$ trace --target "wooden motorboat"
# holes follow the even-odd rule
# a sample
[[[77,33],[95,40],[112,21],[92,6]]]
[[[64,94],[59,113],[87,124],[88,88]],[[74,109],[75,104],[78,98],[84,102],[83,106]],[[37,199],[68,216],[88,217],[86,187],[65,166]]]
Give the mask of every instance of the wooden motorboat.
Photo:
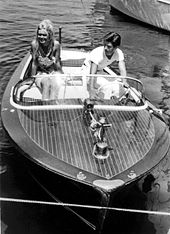
[[[40,91],[35,84],[35,77],[30,77],[30,66],[32,58],[28,52],[17,68],[9,82],[3,95],[1,113],[3,126],[12,142],[20,153],[19,160],[25,164],[38,183],[57,201],[74,204],[94,206],[100,206],[102,209],[86,209],[78,207],[66,207],[92,228],[100,233],[105,229],[109,220],[116,221],[116,215],[105,208],[110,207],[117,207],[119,199],[130,187],[153,169],[167,154],[170,144],[169,130],[162,116],[161,111],[155,108],[144,96],[142,83],[135,78],[115,76],[106,73],[93,75],[84,74],[81,67],[87,53],[80,51],[63,50],[61,55],[64,73],[56,78],[61,80],[56,100],[42,100]],[[46,75],[51,77],[56,75]]]
[[[109,0],[109,3],[112,9],[116,9],[124,14],[136,19],[140,21],[151,25],[158,28],[165,30],[170,31],[170,0],[130,0],[132,1],[124,0]]]

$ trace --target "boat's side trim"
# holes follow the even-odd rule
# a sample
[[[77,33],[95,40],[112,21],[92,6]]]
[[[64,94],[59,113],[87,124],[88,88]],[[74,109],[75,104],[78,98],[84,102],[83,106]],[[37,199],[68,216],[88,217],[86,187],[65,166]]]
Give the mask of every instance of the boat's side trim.
[[[20,80],[23,80],[24,76],[29,65],[31,61],[32,57],[31,53],[28,58],[26,63],[25,64],[20,76]]]

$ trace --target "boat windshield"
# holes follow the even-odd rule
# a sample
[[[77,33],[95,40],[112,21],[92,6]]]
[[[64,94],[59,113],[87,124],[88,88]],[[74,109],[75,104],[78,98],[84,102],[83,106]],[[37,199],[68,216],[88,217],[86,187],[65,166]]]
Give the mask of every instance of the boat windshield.
[[[85,100],[89,99],[95,102],[97,108],[101,108],[110,109],[121,109],[126,107],[131,108],[138,107],[144,107],[143,98],[142,100],[143,87],[142,83],[138,80],[133,78],[127,77],[104,75],[81,75],[62,74],[58,75],[40,75],[35,77],[34,81],[38,78],[48,76],[48,78],[57,80],[56,85],[56,96],[55,100],[43,100],[40,91],[33,80],[29,79],[19,82],[14,88],[12,94],[12,105],[16,104],[22,107],[19,109],[24,109],[24,105],[26,107],[30,106],[37,108],[41,105],[41,108],[45,108],[44,106],[51,108],[59,109],[74,108],[78,108],[82,107]]]

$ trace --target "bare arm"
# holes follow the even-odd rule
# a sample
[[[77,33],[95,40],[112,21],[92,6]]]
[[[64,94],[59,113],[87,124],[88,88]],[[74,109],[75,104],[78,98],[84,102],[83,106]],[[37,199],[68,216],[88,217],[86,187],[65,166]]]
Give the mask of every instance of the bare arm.
[[[97,73],[98,65],[93,62],[91,62],[90,70],[90,74],[96,74]]]
[[[36,56],[36,43],[34,40],[31,44],[31,48],[32,60],[32,65],[31,74],[32,76],[36,75],[37,71]]]
[[[64,73],[62,69],[61,61],[60,54],[61,50],[61,46],[59,42],[57,41],[55,41],[54,44],[54,54],[55,62],[54,60],[56,67],[56,69],[62,73]]]
[[[123,59],[122,61],[119,61],[119,67],[120,75],[126,77],[127,76],[125,63]],[[127,81],[128,80],[124,79],[122,80],[125,85],[127,85]]]
[[[122,76],[126,76],[126,69],[124,60],[118,62],[120,63],[118,64],[121,77]]]
[[[91,78],[90,76],[89,84],[90,98],[95,98],[96,96],[96,89],[98,88],[97,85],[96,78],[92,76]],[[98,65],[93,62],[90,62],[90,74],[96,74],[98,69]]]

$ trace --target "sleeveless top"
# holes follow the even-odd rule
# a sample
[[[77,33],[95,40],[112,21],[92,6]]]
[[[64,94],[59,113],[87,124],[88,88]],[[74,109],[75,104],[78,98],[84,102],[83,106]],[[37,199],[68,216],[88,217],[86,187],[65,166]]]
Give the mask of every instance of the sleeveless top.
[[[56,70],[55,61],[55,57],[51,56],[53,55],[53,46],[50,48],[47,54],[38,46],[36,53],[36,58],[38,69],[36,69],[40,72],[50,73],[55,70]]]

